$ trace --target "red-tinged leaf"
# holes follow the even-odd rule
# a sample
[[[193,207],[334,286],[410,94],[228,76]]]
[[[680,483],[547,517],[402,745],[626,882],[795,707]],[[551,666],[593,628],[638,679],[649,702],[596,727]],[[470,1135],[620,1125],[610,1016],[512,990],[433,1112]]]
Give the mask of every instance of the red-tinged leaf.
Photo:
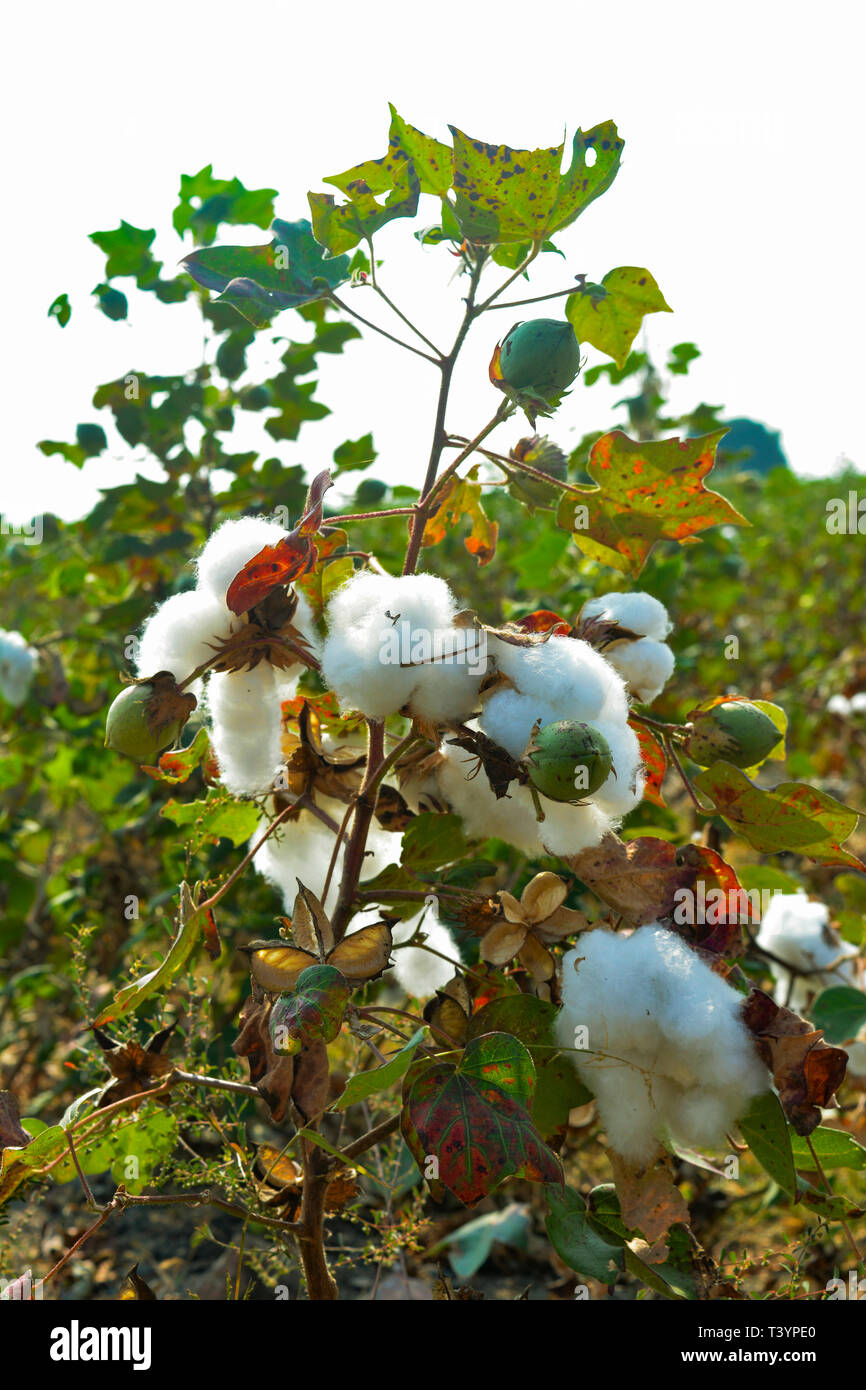
[[[533,633],[550,632],[554,635],[569,636],[572,631],[572,625],[560,615],[550,610],[540,609],[516,620],[515,625],[525,632]]]
[[[492,1032],[469,1042],[459,1064],[437,1063],[420,1070],[411,1085],[401,1121],[404,1137],[422,1173],[437,1180],[468,1206],[474,1204],[509,1177],[519,1176],[532,1181],[562,1183],[561,1163],[541,1139],[532,1122],[529,1111],[535,1083],[535,1070],[529,1051],[511,1035]]]
[[[163,753],[155,767],[145,766],[141,769],[155,780],[170,784],[178,784],[187,781],[197,767],[202,766],[207,770],[211,751],[207,730],[200,728],[193,741],[188,747]]]
[[[661,790],[667,766],[665,752],[660,742],[646,726],[629,720],[630,725],[638,738],[645,776],[643,795],[645,799],[662,808],[666,806]]]
[[[696,541],[699,532],[720,524],[749,525],[724,497],[706,488],[703,480],[713,467],[717,447],[725,431],[719,431],[694,439],[641,442],[632,440],[620,430],[603,435],[592,447],[587,470],[598,485],[594,487],[572,487],[562,498],[557,515],[557,525],[572,532],[576,544],[595,560],[637,577],[657,541],[668,538],[683,544]]]
[[[328,965],[314,965],[304,970],[299,977],[294,991],[290,994],[283,994],[275,1003],[271,1012],[269,1027],[274,1052],[294,1055],[318,1040],[327,1044],[339,1035],[349,997],[349,986],[338,970]]]
[[[316,549],[309,539],[292,532],[274,544],[265,547],[256,554],[233,579],[226,594],[226,603],[231,611],[240,617],[261,602],[278,586],[287,585],[315,565]]]
[[[641,1255],[648,1265],[663,1263],[669,1255],[667,1238],[672,1226],[678,1223],[689,1225],[689,1211],[681,1192],[674,1183],[668,1158],[660,1154],[647,1164],[634,1164],[612,1150],[611,1160],[622,1220],[628,1228],[639,1231],[651,1248]]]
[[[720,761],[696,775],[693,782],[699,792],[713,803],[726,823],[760,853],[797,852],[823,864],[842,865],[866,872],[866,864],[842,847],[842,843],[856,830],[859,813],[807,784],[791,782],[766,790],[755,786],[741,770],[726,762]]]
[[[221,942],[214,914],[212,909],[208,909],[202,919],[203,938],[206,951],[211,960],[218,960],[221,950]]]
[[[333,484],[329,470],[325,469],[316,475],[309,487],[302,516],[295,529],[297,536],[308,537],[316,534],[322,526],[324,496]]]
[[[830,1106],[834,1095],[844,1079],[848,1058],[844,1050],[826,1045],[820,1030],[788,1009],[777,1005],[771,997],[754,987],[743,1007],[744,1022],[754,1037],[756,1047],[762,1059],[771,1071],[781,1104],[797,1134],[808,1135],[820,1124],[822,1109]]]
[[[596,846],[564,860],[593,893],[626,919],[629,925],[639,926],[673,914],[678,900],[678,890],[694,888],[694,869],[685,863],[674,845],[651,836],[639,837],[625,845],[615,834],[609,834]]]
[[[697,906],[696,920],[687,924],[692,928],[688,939],[703,950],[727,957],[738,957],[745,949],[741,925],[756,918],[751,899],[740,883],[734,870],[717,852],[708,847],[688,844],[679,851],[679,857],[685,866],[693,870],[692,901]],[[683,919],[675,916],[675,922]]]
[[[481,485],[473,481],[452,478],[440,494],[437,506],[425,525],[422,541],[423,546],[434,546],[444,539],[450,526],[456,526],[464,515],[469,517],[472,523],[470,533],[465,539],[464,543],[468,552],[476,557],[480,566],[488,564],[494,557],[498,532],[498,524],[490,521],[483,509]]]

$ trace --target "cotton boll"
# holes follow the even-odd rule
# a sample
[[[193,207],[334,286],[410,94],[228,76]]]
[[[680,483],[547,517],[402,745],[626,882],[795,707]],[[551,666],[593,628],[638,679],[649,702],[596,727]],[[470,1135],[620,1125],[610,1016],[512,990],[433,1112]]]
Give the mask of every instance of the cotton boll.
[[[671,1139],[687,1147],[713,1146],[748,1107],[752,1097],[768,1088],[769,1078],[740,1015],[742,997],[672,932],[652,924],[626,936],[598,929],[582,934],[579,947],[566,954],[563,963],[563,1005],[556,1024],[556,1038],[564,1048],[574,1048],[577,1028],[588,1028],[588,1050],[568,1053],[579,1075],[596,1096],[610,1145],[631,1162],[647,1162],[661,1139]]]
[[[286,531],[279,523],[258,517],[248,516],[223,522],[209,538],[197,560],[198,588],[208,592],[224,605],[227,591],[236,576],[254,556],[266,546],[275,544],[286,536]]]
[[[273,668],[264,661],[254,668],[236,672],[214,673],[210,677],[207,696],[213,746],[220,769],[221,781],[234,796],[257,796],[272,788],[275,776],[282,762],[280,741],[281,714]]]
[[[851,696],[850,703],[851,712],[855,714],[863,714],[866,710],[866,691],[858,691]]]
[[[252,861],[258,872],[282,894],[285,913],[291,914],[297,890],[297,880],[301,879],[316,896],[322,897],[335,842],[335,834],[326,824],[306,810],[296,820],[284,822],[265,842]],[[367,839],[365,859],[360,878],[361,883],[377,874],[390,863],[399,861],[402,835],[371,826]],[[337,857],[327,896],[323,900],[326,911],[332,912],[337,901],[345,851],[345,839]],[[320,798],[319,807],[339,825],[346,807],[328,798]],[[264,819],[250,841],[250,846],[259,839],[268,822]],[[367,914],[356,914],[352,921],[352,930],[358,930]],[[377,908],[370,921],[378,921],[381,915]]]
[[[842,718],[848,718],[852,711],[852,705],[848,698],[841,694],[837,693],[830,697],[826,707],[829,712]]]
[[[603,712],[606,718],[627,718],[627,702],[623,681],[601,655],[581,639],[553,636],[546,641],[529,647],[516,646],[494,638],[489,645],[498,667],[509,678],[520,693],[546,702],[558,711],[556,717],[593,723]]]
[[[406,994],[419,999],[427,999],[450,980],[454,973],[454,966],[420,947],[404,947],[394,952],[394,976]],[[394,925],[391,936],[395,946],[410,939],[420,924],[428,946],[453,960],[459,960],[459,952],[449,931],[432,912],[425,909],[410,920]]]
[[[179,682],[214,655],[214,650],[231,634],[233,625],[224,605],[208,592],[190,590],[172,596],[155,611],[143,628],[137,649],[136,670],[138,675],[146,677],[164,670],[170,671]]]
[[[612,819],[594,800],[578,807],[544,800],[545,820],[536,824],[536,833],[541,848],[544,852],[563,857],[573,855],[600,843],[601,839],[612,829]],[[521,788],[522,795],[529,797],[527,791]]]
[[[665,606],[650,594],[642,591],[630,593],[611,593],[591,600],[584,605],[581,614],[582,619],[597,617],[614,622],[634,632],[661,642],[671,630],[672,625]]]
[[[621,641],[606,651],[606,659],[618,671],[639,701],[649,704],[660,694],[673,672],[675,664],[674,655],[669,645],[644,636],[635,642]]]
[[[429,719],[463,719],[472,714],[486,666],[476,633],[452,628],[457,605],[447,585],[435,576],[423,575],[392,578],[360,572],[338,590],[327,607],[328,635],[322,651],[322,676],[342,705],[361,710],[368,718],[383,718],[407,705],[413,714]]]
[[[36,669],[37,653],[19,632],[0,629],[0,693],[9,704],[15,707],[21,706],[26,698]]]
[[[774,991],[776,1002],[797,1012],[807,1011],[814,995],[835,985],[855,984],[856,974],[851,958],[857,955],[856,948],[842,940],[829,924],[829,911],[825,904],[811,901],[802,893],[788,894],[774,893],[764,914],[756,940],[759,946],[797,970],[811,973],[795,976],[775,959],[768,962],[776,983]],[[832,971],[825,969],[841,957],[846,958]]]
[[[547,700],[535,696],[525,695],[513,688],[502,688],[494,691],[485,701],[481,718],[484,733],[508,752],[514,758],[522,757],[529,743],[533,727],[539,720],[542,726],[562,717],[555,706]],[[574,715],[587,723],[589,716]]]

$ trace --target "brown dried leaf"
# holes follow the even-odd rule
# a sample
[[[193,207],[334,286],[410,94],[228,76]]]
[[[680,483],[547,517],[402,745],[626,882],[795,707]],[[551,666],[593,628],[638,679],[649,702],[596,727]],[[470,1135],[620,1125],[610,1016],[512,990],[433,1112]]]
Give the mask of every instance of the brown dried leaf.
[[[754,988],[743,1006],[743,1018],[754,1038],[759,1054],[772,1073],[782,1106],[796,1133],[807,1136],[821,1123],[821,1109],[829,1107],[836,1091],[844,1079],[848,1058],[844,1050],[825,1044],[821,1031],[791,1011],[778,1005],[764,991]]]
[[[318,1040],[309,1046],[304,1046],[295,1059],[295,1074],[292,1089],[292,1100],[305,1123],[317,1116],[326,1108],[330,1098],[328,1046],[323,1042]]]
[[[20,1112],[18,1102],[12,1091],[4,1090],[0,1092],[0,1150],[9,1147],[24,1147],[31,1141],[32,1137],[20,1124]]]
[[[251,1083],[256,1086],[269,1108],[275,1123],[280,1123],[285,1119],[293,1088],[295,1058],[287,1054],[276,1054],[273,1050],[268,1024],[272,1003],[254,981],[252,992],[243,1005],[240,1017],[241,1028],[233,1047],[235,1054],[248,1060]]]
[[[640,837],[626,844],[613,834],[609,834],[596,846],[564,859],[576,874],[598,897],[626,919],[629,925],[638,926],[672,914],[675,906],[675,894],[678,889],[692,887],[695,877],[695,868],[684,863],[675,846],[654,837]]]
[[[684,1198],[674,1182],[668,1157],[661,1152],[647,1164],[640,1165],[631,1163],[615,1151],[611,1151],[611,1160],[622,1220],[629,1229],[640,1231],[649,1245],[640,1255],[647,1264],[662,1264],[669,1254],[666,1238],[672,1226],[678,1223],[689,1225],[689,1211]]]

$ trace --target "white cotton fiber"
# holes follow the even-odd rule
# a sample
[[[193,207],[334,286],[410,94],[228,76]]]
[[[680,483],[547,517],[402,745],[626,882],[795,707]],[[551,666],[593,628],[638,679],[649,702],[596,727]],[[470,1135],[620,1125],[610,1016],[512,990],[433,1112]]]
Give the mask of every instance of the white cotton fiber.
[[[582,934],[579,945],[563,959],[563,1003],[556,1025],[556,1038],[562,1047],[574,1049],[579,1029],[587,1029],[586,1049],[566,1051],[582,1080],[594,1092],[610,1146],[633,1163],[649,1162],[660,1139],[699,1149],[723,1142],[725,1131],[746,1111],[753,1096],[769,1088],[769,1078],[739,1013],[743,998],[672,932],[651,924],[627,936],[598,929]]]
[[[455,629],[451,623],[458,607],[446,583],[434,575],[421,575],[392,578],[361,571],[339,589],[329,603],[326,615],[328,634],[322,650],[322,676],[342,707],[359,710],[370,718],[383,718],[407,706],[411,714],[430,720],[467,719],[477,704],[479,687],[486,670],[486,655],[476,632]]]
[[[207,690],[207,697],[213,747],[219,764],[221,781],[234,796],[254,796],[272,789],[275,776],[282,762],[280,742],[281,712],[273,668],[264,661],[251,670],[211,674]]]
[[[19,632],[0,629],[0,693],[8,703],[16,707],[20,706],[26,698],[36,669],[37,653]]]
[[[393,952],[394,976],[406,994],[418,999],[426,1000],[451,979],[455,972],[454,965],[418,946],[402,948]],[[455,961],[459,961],[459,953],[450,932],[438,919],[432,911],[425,909],[416,916],[393,927],[392,938],[395,945],[409,940],[420,925],[428,946]]]
[[[607,649],[605,653],[606,659],[622,677],[638,700],[644,703],[651,703],[661,692],[673,673],[675,662],[674,654],[667,644],[648,637],[643,637],[636,641],[621,641]]]
[[[856,974],[851,958],[857,955],[856,947],[842,940],[830,924],[828,907],[823,903],[810,901],[804,893],[786,894],[774,893],[763,916],[756,940],[759,946],[797,970],[811,972],[795,976],[775,959],[768,962],[775,980],[774,997],[777,1003],[799,1013],[807,1010],[816,994],[835,985],[855,984]],[[832,971],[826,969],[841,957],[846,958]]]
[[[256,870],[282,894],[285,912],[290,915],[297,891],[297,879],[301,880],[321,899],[336,837],[330,827],[306,810],[296,820],[287,821],[268,838],[253,860]],[[373,825],[368,833],[364,863],[360,877],[362,883],[377,874],[390,863],[400,862],[401,835]],[[324,906],[330,913],[336,904],[345,849],[345,839],[337,858]],[[346,808],[340,803],[319,797],[320,806],[339,826]],[[250,846],[258,839],[269,822],[264,818],[250,841]],[[363,925],[363,914],[357,914],[352,920],[353,931]],[[371,920],[380,920],[379,909]]]
[[[843,718],[849,717],[852,711],[851,703],[847,697],[842,694],[838,693],[830,697],[826,707],[829,712]]]
[[[631,593],[611,593],[591,600],[582,607],[581,618],[585,620],[591,617],[598,617],[615,622],[632,631],[660,642],[668,635],[672,626],[666,609],[661,602],[647,592],[638,591]]]
[[[224,605],[227,591],[235,577],[254,556],[266,546],[275,544],[288,534],[279,523],[262,518],[249,516],[226,521],[219,526],[209,538],[197,560],[198,588],[210,593]]]
[[[498,667],[509,678],[520,693],[540,700],[561,711],[556,717],[592,722],[604,712],[607,718],[627,717],[627,703],[623,683],[602,656],[582,640],[553,635],[546,642],[527,647],[513,645],[493,638],[488,645]]]
[[[224,605],[211,594],[195,589],[174,595],[161,605],[147,621],[139,639],[136,661],[136,672],[142,678],[164,670],[170,671],[178,681],[184,680],[195,669],[214,655],[214,650],[231,635],[233,624]],[[240,620],[234,619],[234,627],[240,626]]]
[[[592,796],[592,801],[611,816],[620,818],[636,807],[641,799],[643,791],[643,766],[638,739],[632,728],[626,723],[604,719],[595,720],[594,726],[607,741],[612,757],[612,770],[605,782]]]

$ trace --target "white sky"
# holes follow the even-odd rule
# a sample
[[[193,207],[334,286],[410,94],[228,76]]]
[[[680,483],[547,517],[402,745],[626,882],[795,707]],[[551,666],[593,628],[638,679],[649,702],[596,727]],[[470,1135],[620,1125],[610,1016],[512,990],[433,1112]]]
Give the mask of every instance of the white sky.
[[[694,339],[704,354],[673,398],[682,407],[704,399],[779,428],[792,465],[803,473],[826,474],[845,456],[866,469],[862,334],[866,296],[862,274],[866,111],[863,98],[863,6],[838,0],[808,6],[772,0],[595,4],[387,4],[298,6],[257,0],[203,5],[156,0],[135,8],[97,0],[76,6],[54,2],[15,11],[4,73],[7,209],[3,224],[4,457],[0,474],[0,510],[15,522],[47,508],[69,518],[87,511],[104,487],[159,468],[142,464],[89,404],[95,386],[133,369],[168,372],[188,369],[201,353],[200,321],[192,306],[162,306],[127,282],[131,319],[118,325],[102,317],[90,295],[105,262],[86,234],[127,222],[159,229],[154,249],[169,273],[186,249],[170,227],[180,176],[213,162],[215,175],[280,189],[278,216],[307,216],[306,190],[360,160],[385,153],[389,98],[409,122],[446,141],[448,121],[485,140],[532,148],[612,117],[627,142],[623,164],[613,188],[558,239],[569,261],[547,256],[526,294],[564,287],[578,271],[596,280],[620,263],[649,267],[676,313],[646,319],[652,350]],[[373,345],[322,360],[319,396],[335,414],[303,430],[297,444],[274,445],[249,416],[230,447],[263,446],[287,460],[322,468],[337,443],[372,429],[380,457],[374,474],[393,481],[420,483],[426,463],[436,372],[370,334]],[[398,222],[377,240],[384,285],[440,345],[448,345],[461,308],[446,248],[420,250]],[[475,433],[500,399],[485,377],[493,344],[520,315],[505,310],[473,328],[447,424],[456,433]],[[566,447],[587,430],[608,427],[616,392],[578,387],[548,428]],[[109,429],[110,451],[80,472],[35,448],[39,438],[72,439],[77,422],[95,418]],[[52,299],[68,291],[74,312],[65,330],[45,316]],[[356,291],[350,302],[371,317],[380,317],[371,292]],[[265,241],[261,232],[225,228],[223,240]],[[276,320],[273,333],[296,334],[301,322],[289,313]]]

